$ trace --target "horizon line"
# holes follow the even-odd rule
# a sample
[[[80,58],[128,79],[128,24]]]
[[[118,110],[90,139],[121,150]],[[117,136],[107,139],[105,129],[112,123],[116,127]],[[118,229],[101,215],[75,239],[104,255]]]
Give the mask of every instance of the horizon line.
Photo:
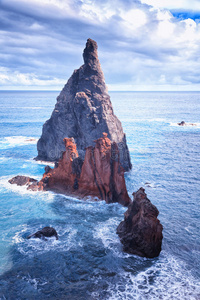
[[[200,90],[108,90],[108,93],[113,92],[145,92],[177,92],[200,92]],[[62,91],[60,90],[56,90],[46,89],[41,90],[33,89],[35,90],[23,89],[25,90],[21,89],[11,90],[7,89],[3,90],[0,89],[0,92],[56,92],[60,93]]]

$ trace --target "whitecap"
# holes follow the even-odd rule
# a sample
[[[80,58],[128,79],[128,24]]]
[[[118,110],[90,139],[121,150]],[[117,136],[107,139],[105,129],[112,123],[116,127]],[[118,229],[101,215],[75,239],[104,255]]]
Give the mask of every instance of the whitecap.
[[[34,158],[28,160],[27,161],[37,164],[46,166],[47,165],[54,168],[55,164],[54,162],[46,161],[38,160],[34,160]]]
[[[19,136],[11,136],[9,137],[5,137],[0,139],[0,148],[3,149],[11,148],[17,146],[23,146],[25,145],[36,144],[37,142],[39,140],[33,137]]]
[[[7,157],[2,156],[1,158],[0,156],[0,164],[2,164],[10,160],[10,159],[11,158]]]
[[[105,248],[111,250],[114,256],[121,257],[123,258],[131,256],[129,255],[131,254],[124,253],[122,250],[122,246],[118,236],[116,233],[116,229],[119,224],[119,220],[116,216],[116,218],[110,218],[105,222],[99,222],[95,227],[93,233],[93,237],[96,239],[100,239],[102,242]]]
[[[130,299],[147,300],[160,299],[189,300],[187,299],[194,300],[199,299],[200,295],[200,284],[198,280],[194,278],[190,272],[187,269],[183,262],[179,261],[174,257],[163,252],[159,259],[149,268],[141,272],[135,274],[130,272],[126,272],[122,271],[120,274],[120,278],[116,284],[110,284],[108,291],[110,296],[108,298],[109,300]]]
[[[27,190],[27,185],[19,186],[15,184],[11,184],[10,185],[9,180],[15,176],[17,175],[15,174],[16,175],[4,176],[0,177],[0,191],[7,191],[11,190],[13,192],[23,195],[27,194],[32,195],[30,194],[42,193],[39,191],[35,191]],[[34,176],[34,179],[38,180],[39,178]],[[29,175],[28,175],[24,174],[24,176],[33,177]]]
[[[64,228],[63,227],[59,225],[55,226],[53,224],[49,224],[49,226],[54,227],[56,230],[58,234],[59,239],[57,241],[55,237],[53,237],[47,238],[46,241],[36,238],[27,239],[23,237],[24,235],[24,230],[21,230],[15,234],[15,236],[13,239],[17,245],[17,248],[20,253],[24,255],[30,257],[32,257],[36,254],[34,253],[41,254],[54,250],[52,251],[69,251],[72,247],[77,247],[76,238],[77,233],[77,229],[75,229],[70,225],[69,225]],[[44,223],[43,226],[37,227],[39,226],[27,226],[25,232],[27,232],[27,236],[32,233],[36,232],[46,225]]]
[[[153,182],[148,182],[141,184],[146,188],[155,188],[153,189],[161,187],[160,185]]]

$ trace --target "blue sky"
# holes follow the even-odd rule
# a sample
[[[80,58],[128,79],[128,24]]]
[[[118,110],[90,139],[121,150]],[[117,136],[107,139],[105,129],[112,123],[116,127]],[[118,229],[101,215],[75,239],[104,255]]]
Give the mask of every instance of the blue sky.
[[[109,90],[128,90],[137,91],[156,90],[185,91],[200,90],[200,0],[194,0],[100,0],[96,1],[88,0],[0,0],[1,17],[0,22],[0,42],[1,46],[0,57],[0,90],[17,89],[28,90],[60,90],[71,75],[74,69],[79,68],[83,63],[82,54],[87,38],[91,38],[97,41],[99,57]]]

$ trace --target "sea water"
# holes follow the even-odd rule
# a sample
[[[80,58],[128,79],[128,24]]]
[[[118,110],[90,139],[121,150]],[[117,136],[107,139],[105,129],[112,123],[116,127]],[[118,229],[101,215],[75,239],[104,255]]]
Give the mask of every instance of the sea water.
[[[144,187],[149,198],[160,211],[159,218],[164,227],[162,251],[158,258],[148,259],[124,253],[116,232],[117,227],[124,217],[125,208],[116,203],[107,205],[104,201],[80,200],[49,192],[28,192],[25,187],[19,187],[8,183],[9,179],[18,174],[25,175],[40,179],[44,171],[45,164],[32,159],[37,156],[36,143],[42,132],[42,125],[50,116],[56,101],[57,92],[1,92],[0,94],[0,241],[0,299],[106,299],[200,299],[200,139],[200,93],[157,93],[123,93],[116,92],[110,93],[115,113],[122,123],[131,155],[132,170],[125,175],[127,188],[130,195],[140,187]],[[57,230],[59,237],[58,241],[53,238],[46,242],[37,239],[27,240],[26,237],[45,226],[52,226]],[[176,125],[182,121],[196,124],[183,127]]]

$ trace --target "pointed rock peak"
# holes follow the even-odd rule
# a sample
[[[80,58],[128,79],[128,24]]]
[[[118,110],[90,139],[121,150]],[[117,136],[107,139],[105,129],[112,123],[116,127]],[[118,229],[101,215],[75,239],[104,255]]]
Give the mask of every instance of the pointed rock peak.
[[[94,63],[96,59],[98,62],[98,56],[97,47],[98,49],[97,43],[93,40],[89,38],[87,41],[86,46],[84,50],[83,55],[84,62],[85,64]]]

